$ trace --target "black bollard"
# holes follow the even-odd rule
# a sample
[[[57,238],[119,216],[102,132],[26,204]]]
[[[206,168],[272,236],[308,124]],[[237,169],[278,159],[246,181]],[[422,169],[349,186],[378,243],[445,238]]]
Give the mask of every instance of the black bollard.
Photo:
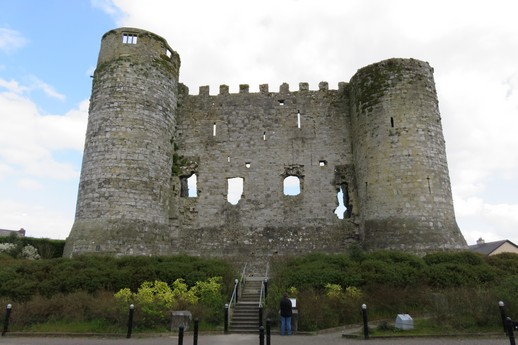
[[[193,345],[197,345],[198,343],[198,336],[199,320],[196,318],[194,321],[194,330],[193,341]]]
[[[127,327],[128,325],[127,336],[126,338],[131,338],[133,323],[134,308],[134,304],[130,304],[129,309],[128,322]]]
[[[9,321],[12,308],[12,304],[7,304],[6,309],[6,313],[3,328],[2,334],[0,335],[4,336],[7,333],[9,325]]]
[[[266,324],[266,345],[271,345],[271,320],[268,318],[267,317]]]
[[[179,328],[178,345],[183,345],[184,331],[184,326],[180,326]]]
[[[224,333],[227,334],[228,334],[229,315],[229,305],[227,304],[225,304],[224,315]]]
[[[261,327],[263,324],[263,308],[261,305],[258,310],[259,316],[259,325],[257,326]]]
[[[502,321],[503,328],[505,333],[507,334],[506,324],[506,320],[505,305],[503,301],[499,301],[499,308]]]
[[[265,327],[261,326],[259,328],[259,343],[260,345],[264,345],[264,328]]]
[[[367,306],[366,304],[362,304],[361,309],[362,307],[362,313],[364,332],[364,339],[369,339],[368,321],[367,314]]]
[[[506,324],[507,336],[508,336],[510,341],[510,345],[516,345],[514,335],[514,324],[513,320],[509,317],[507,317],[506,320]]]
[[[268,278],[265,278],[264,281],[264,296],[266,300],[268,293]]]

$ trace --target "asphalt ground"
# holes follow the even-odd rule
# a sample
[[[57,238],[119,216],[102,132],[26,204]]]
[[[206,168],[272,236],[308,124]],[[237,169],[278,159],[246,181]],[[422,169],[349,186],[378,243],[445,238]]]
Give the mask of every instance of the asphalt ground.
[[[335,332],[321,335],[295,335],[289,336],[271,335],[271,345],[333,345],[337,344],[344,345],[415,345],[499,345],[510,344],[509,339],[503,335],[492,337],[485,336],[464,338],[456,337],[412,338],[392,338],[388,339],[372,338],[367,340],[344,338],[341,332]],[[11,345],[128,345],[175,345],[180,343],[177,335],[168,335],[149,337],[134,336],[130,339],[122,338],[82,337],[30,337],[5,334],[7,335],[0,338],[0,344]],[[234,334],[222,335],[198,335],[198,345],[259,345],[259,336],[250,334]],[[193,334],[185,334],[182,345],[193,345]]]

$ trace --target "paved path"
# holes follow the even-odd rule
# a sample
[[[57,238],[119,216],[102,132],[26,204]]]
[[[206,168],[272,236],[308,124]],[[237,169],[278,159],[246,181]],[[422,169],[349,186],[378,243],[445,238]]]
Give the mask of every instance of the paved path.
[[[352,339],[342,338],[341,332],[313,336],[309,335],[297,335],[289,336],[272,335],[271,340],[271,345],[333,345],[337,344],[344,345],[461,345],[505,345],[510,344],[509,340],[504,336],[492,338],[470,338],[466,339],[450,338],[414,338],[410,339],[406,338],[388,339],[370,339],[366,341],[362,339]],[[133,344],[138,345],[178,345],[178,338],[176,335],[157,337],[151,337],[141,338],[137,336],[130,339],[122,338],[97,338],[93,337],[87,338],[25,337],[12,336],[7,335],[0,338],[0,344],[11,345],[129,345]],[[200,335],[198,339],[198,345],[259,345],[259,335],[251,335],[231,334],[229,335]],[[193,344],[193,339],[191,334],[184,336],[184,345],[189,345]]]

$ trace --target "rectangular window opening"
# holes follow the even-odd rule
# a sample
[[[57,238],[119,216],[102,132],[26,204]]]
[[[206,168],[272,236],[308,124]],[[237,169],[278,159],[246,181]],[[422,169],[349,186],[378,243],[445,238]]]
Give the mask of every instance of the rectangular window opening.
[[[350,218],[351,216],[352,206],[350,203],[348,185],[347,183],[343,183],[338,186],[337,191],[337,199],[338,205],[334,212],[339,219]]]
[[[283,183],[283,192],[285,196],[296,196],[300,194],[301,192],[301,182],[300,177],[292,175],[289,175],[284,178]]]
[[[197,175],[194,173],[189,176],[181,176],[180,179],[180,196],[183,197],[194,198],[198,196],[197,193]]]
[[[135,34],[123,33],[122,38],[123,45],[124,44],[137,44],[137,34]]]
[[[263,141],[267,140],[266,139],[266,132],[263,132]]]
[[[297,128],[299,128],[300,130],[301,126],[301,116],[300,111],[298,111],[297,116]]]
[[[172,55],[172,52],[168,49],[166,49],[166,55],[169,59]]]
[[[213,123],[213,137],[217,136],[216,135],[216,123]]]
[[[246,162],[245,165],[246,168],[250,168],[251,167],[251,163],[250,162]]]
[[[285,105],[285,101],[283,100],[278,100],[280,106],[284,106]]]
[[[320,160],[319,162],[319,166],[322,167],[327,165],[327,161],[325,160]]]
[[[240,177],[237,177],[233,178],[227,178],[227,200],[230,204],[235,205],[237,205],[243,195],[243,192],[244,178]]]

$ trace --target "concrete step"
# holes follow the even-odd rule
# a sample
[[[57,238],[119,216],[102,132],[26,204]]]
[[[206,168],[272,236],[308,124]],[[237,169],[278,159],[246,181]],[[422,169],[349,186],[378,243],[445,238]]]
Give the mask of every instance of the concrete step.
[[[239,295],[238,302],[234,307],[229,329],[231,332],[238,333],[258,333],[259,327],[259,304],[261,289],[264,278],[259,276],[255,277],[247,277],[242,290]]]

